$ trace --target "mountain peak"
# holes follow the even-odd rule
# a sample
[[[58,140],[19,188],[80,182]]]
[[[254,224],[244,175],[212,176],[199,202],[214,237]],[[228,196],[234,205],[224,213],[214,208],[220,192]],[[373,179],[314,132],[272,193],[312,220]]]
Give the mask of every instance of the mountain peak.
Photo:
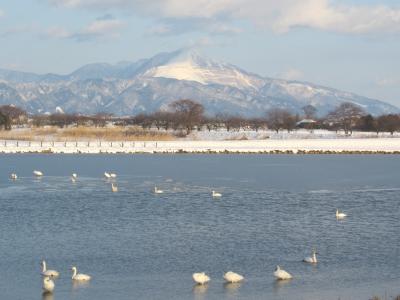
[[[212,60],[201,55],[195,49],[182,49],[177,51],[163,54],[162,56],[162,60],[160,56],[153,57],[157,62],[151,64],[151,68],[147,69],[143,74],[144,77],[166,78],[180,80],[193,81],[205,85],[215,84],[241,88],[259,88],[261,85],[262,79],[255,75],[251,75],[234,66]]]

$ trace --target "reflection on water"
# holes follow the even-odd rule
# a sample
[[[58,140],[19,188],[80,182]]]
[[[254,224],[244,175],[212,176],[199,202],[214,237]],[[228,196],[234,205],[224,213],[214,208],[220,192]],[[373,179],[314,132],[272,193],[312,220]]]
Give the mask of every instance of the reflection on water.
[[[232,295],[231,296],[239,294],[239,289],[243,283],[244,282],[233,283],[229,282],[225,282],[223,286],[228,295]]]
[[[208,283],[206,284],[195,284],[193,287],[192,292],[194,296],[194,299],[199,300],[207,299],[206,298],[207,291],[209,287]]]
[[[74,290],[78,289],[85,288],[89,287],[90,283],[89,281],[82,281],[72,280],[72,289]]]
[[[288,285],[290,285],[293,279],[289,279],[287,280],[275,280],[274,283],[274,291],[277,292],[281,289]]]
[[[54,294],[50,292],[43,292],[42,295],[42,300],[54,300]]]

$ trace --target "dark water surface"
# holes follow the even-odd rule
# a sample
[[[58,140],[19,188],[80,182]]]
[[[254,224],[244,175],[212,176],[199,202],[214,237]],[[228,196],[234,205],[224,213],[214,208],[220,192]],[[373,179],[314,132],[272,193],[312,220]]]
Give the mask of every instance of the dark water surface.
[[[105,299],[340,299],[368,299],[374,295],[390,298],[400,293],[400,158],[396,156],[345,156],[191,155],[0,155],[0,299]],[[48,266],[61,272],[53,296],[41,297],[40,260],[45,258]],[[88,285],[72,285],[69,268],[73,265],[94,277]],[[247,279],[240,285],[224,284],[222,276],[228,269],[243,274]],[[275,282],[272,274],[277,263],[294,275],[290,282]],[[206,271],[213,279],[206,287],[193,286],[191,273]],[[312,247],[317,247],[320,262],[316,267],[301,263],[302,258],[309,255]],[[104,171],[116,172],[119,193],[112,193],[109,181],[103,178]],[[346,212],[349,218],[338,222],[335,217],[336,207]],[[43,170],[45,176],[41,179],[32,178],[33,169]],[[218,200],[210,198],[213,188],[224,195]],[[155,185],[165,191],[163,195],[153,195],[152,190]],[[12,171],[20,176],[15,183],[7,178]],[[68,177],[74,172],[78,173],[78,182],[72,183]]]

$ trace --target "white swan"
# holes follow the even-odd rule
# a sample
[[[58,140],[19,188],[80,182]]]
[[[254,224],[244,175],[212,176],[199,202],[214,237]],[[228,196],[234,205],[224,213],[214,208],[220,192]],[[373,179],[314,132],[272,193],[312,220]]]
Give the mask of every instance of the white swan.
[[[229,271],[225,273],[223,277],[226,281],[232,283],[236,283],[241,281],[245,278],[243,276],[234,272],[230,271]]]
[[[16,173],[12,173],[10,176],[10,177],[12,180],[16,180],[18,177]]]
[[[77,178],[78,177],[76,173],[72,173],[71,177],[71,181],[74,182],[76,182]]]
[[[338,209],[336,209],[336,218],[338,219],[342,219],[346,217],[348,216],[344,213],[342,212],[341,211],[340,213]]]
[[[156,194],[160,194],[164,193],[164,191],[160,189],[158,189],[155,185],[154,189],[154,193]]]
[[[118,176],[114,173],[104,172],[104,176],[107,178],[115,178]]]
[[[42,270],[42,276],[49,277],[57,277],[59,276],[59,272],[55,270],[47,270],[46,263],[44,260],[41,262]]]
[[[74,265],[71,269],[73,273],[72,278],[71,276],[72,280],[81,281],[89,281],[91,278],[92,277],[86,274],[77,273],[77,269]]]
[[[222,194],[213,190],[212,193],[212,197],[221,197],[222,195]]]
[[[201,285],[208,283],[210,281],[210,277],[205,274],[205,272],[201,272],[203,273],[194,273],[192,276],[193,280],[198,284],[202,284]]]
[[[292,275],[285,271],[286,270],[281,269],[279,265],[276,268],[274,273],[273,273],[277,280],[285,280],[292,279]]]
[[[303,259],[303,262],[314,264],[316,264],[318,262],[317,259],[316,255],[317,255],[316,249],[314,249],[313,248],[311,257],[307,257]]]
[[[46,293],[52,293],[54,291],[55,285],[53,280],[48,277],[44,277],[43,280],[43,291]]]
[[[34,169],[33,174],[38,177],[44,176],[43,175],[43,173],[41,171],[35,170]]]
[[[111,187],[112,192],[118,192],[118,187],[113,183],[112,182]]]

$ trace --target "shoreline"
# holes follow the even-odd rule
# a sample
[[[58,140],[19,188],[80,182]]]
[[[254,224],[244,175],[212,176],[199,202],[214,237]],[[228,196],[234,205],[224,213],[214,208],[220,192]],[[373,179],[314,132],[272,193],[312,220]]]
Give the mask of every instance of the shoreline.
[[[137,141],[133,142],[129,141],[109,142],[104,141],[54,142],[25,141],[11,140],[0,140],[0,153],[9,154],[16,153],[82,154],[177,154],[181,153],[206,154],[400,154],[400,138],[371,138],[349,139],[307,139],[255,140],[223,141],[198,140],[194,141]]]

